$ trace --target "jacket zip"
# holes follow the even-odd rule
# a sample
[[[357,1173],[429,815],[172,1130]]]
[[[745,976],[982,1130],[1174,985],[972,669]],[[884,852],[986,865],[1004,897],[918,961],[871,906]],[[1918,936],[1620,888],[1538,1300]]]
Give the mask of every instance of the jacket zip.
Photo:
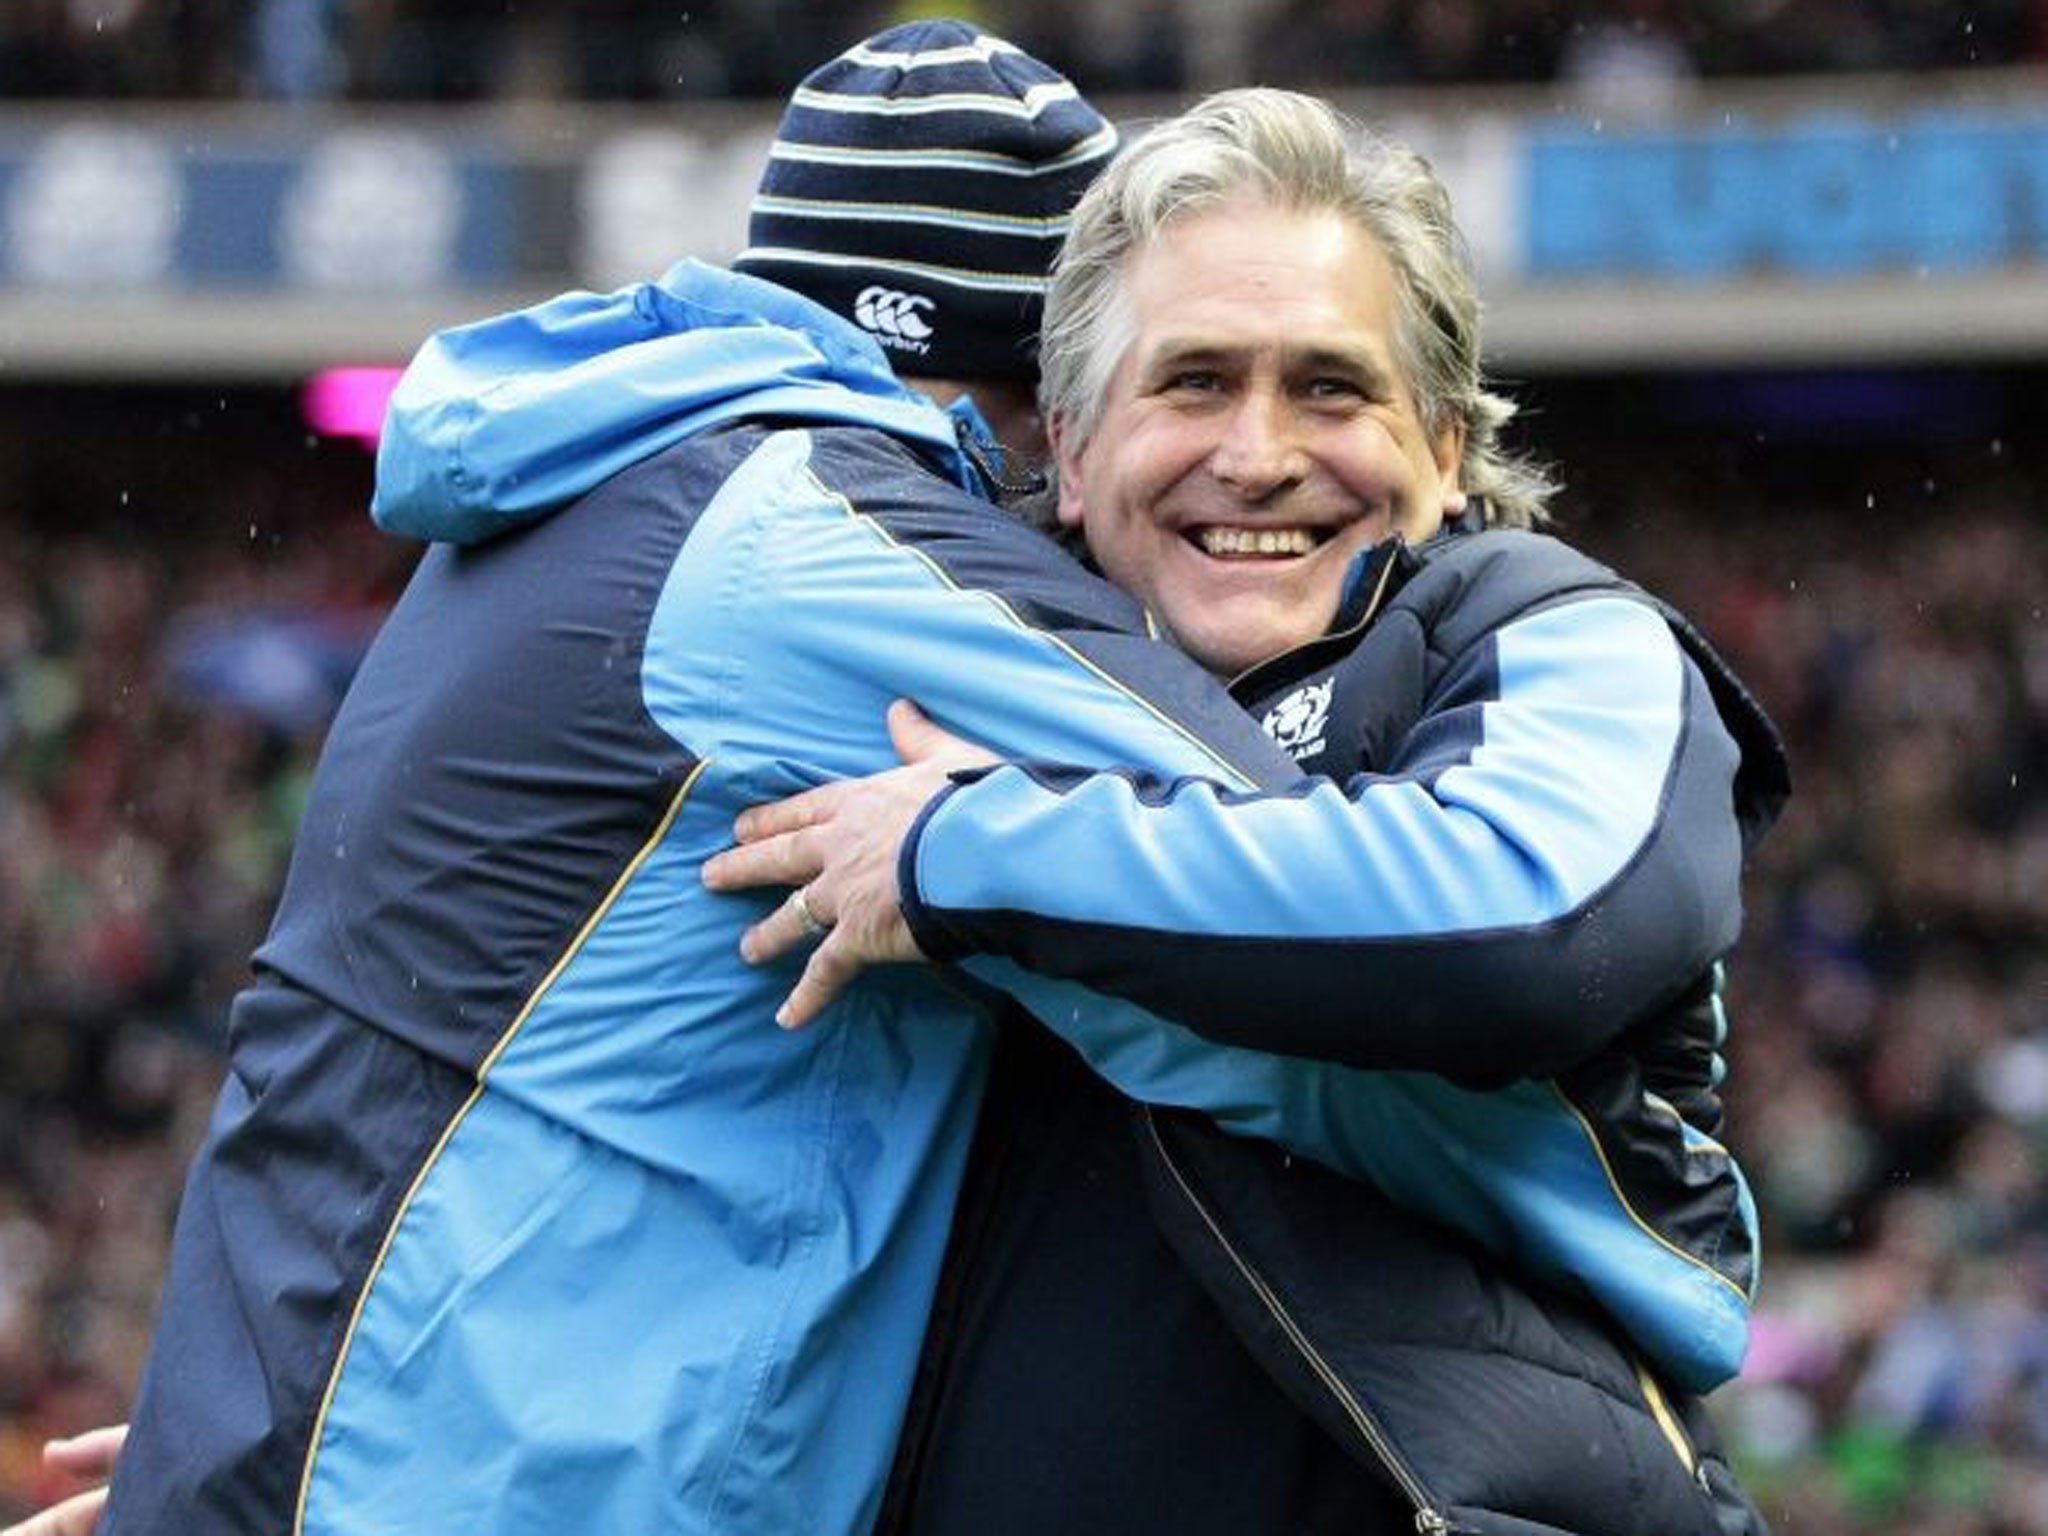
[[[1375,1419],[1314,1346],[1270,1286],[1235,1247],[1183,1173],[1158,1131],[1151,1106],[1142,1106],[1147,1132],[1178,1189],[1249,1287],[1353,1425],[1372,1453],[1416,1509],[1414,1524],[1419,1536],[1450,1536],[1457,1529],[1433,1503],[1425,1488],[1399,1455]]]
[[[1389,553],[1374,583],[1372,594],[1360,614],[1341,630],[1320,635],[1258,662],[1229,679],[1225,686],[1234,696],[1243,697],[1242,692],[1251,681],[1273,671],[1280,670],[1304,653],[1328,647],[1334,650],[1357,637],[1376,619],[1388,593],[1394,571],[1402,562],[1403,550],[1397,549]]]
[[[1701,1470],[1698,1454],[1661,1387],[1647,1365],[1640,1357],[1631,1355],[1631,1362],[1641,1391],[1655,1421],[1689,1477],[1701,1482]]]

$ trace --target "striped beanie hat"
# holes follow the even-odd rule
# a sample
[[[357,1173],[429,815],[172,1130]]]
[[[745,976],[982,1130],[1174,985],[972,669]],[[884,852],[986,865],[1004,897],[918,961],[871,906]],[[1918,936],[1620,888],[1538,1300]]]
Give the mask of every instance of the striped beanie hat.
[[[1116,151],[1117,132],[1060,74],[1011,44],[962,21],[936,20],[894,26],[809,74],[791,96],[751,209],[748,246],[733,267],[795,291],[852,320],[884,346],[898,372],[921,377],[1032,380],[1046,282],[1076,200]]]

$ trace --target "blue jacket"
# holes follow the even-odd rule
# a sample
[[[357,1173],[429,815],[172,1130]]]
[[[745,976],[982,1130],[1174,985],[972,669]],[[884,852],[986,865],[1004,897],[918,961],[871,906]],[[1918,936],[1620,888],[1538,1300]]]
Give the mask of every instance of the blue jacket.
[[[977,1104],[989,1028],[980,1009],[928,970],[876,978],[825,1028],[790,1037],[769,1022],[791,975],[745,967],[736,944],[765,901],[706,894],[697,873],[744,805],[891,762],[882,711],[897,695],[1028,759],[1159,762],[1250,782],[1289,767],[1248,720],[1195,730],[1178,718],[1210,685],[1170,650],[1141,642],[1143,614],[1028,530],[992,514],[954,418],[897,384],[873,343],[846,323],[760,282],[685,266],[665,281],[453,332],[428,344],[398,396],[377,502],[386,525],[462,538],[428,550],[333,722],[276,918],[230,1020],[230,1071],[182,1205],[160,1323],[105,1528],[112,1532],[858,1532],[869,1526],[886,1473]],[[569,516],[506,519],[595,484]]]
[[[789,1038],[766,1022],[790,977],[741,965],[736,940],[764,902],[703,893],[696,872],[743,806],[891,761],[881,713],[899,695],[1020,762],[1141,765],[1236,796],[1293,785],[1295,766],[1190,663],[1149,640],[1143,613],[981,500],[969,417],[942,413],[895,382],[873,343],[845,323],[767,285],[685,264],[658,284],[566,300],[434,338],[395,397],[375,509],[385,527],[437,540],[362,669],[330,736],[276,922],[231,1020],[231,1073],[181,1211],[164,1313],[106,1530],[860,1532],[871,1522],[914,1362],[986,1056],[983,1015],[934,972],[873,977],[821,1028]],[[1441,1083],[1215,1043],[1081,982],[998,965],[989,974],[1078,1043],[1120,1087],[1360,1173],[1417,1162],[1416,1190],[1488,1239],[1509,1244],[1556,1205],[1514,1143],[1459,1149]],[[1675,1374],[1725,1375],[1741,1352],[1742,1294],[1683,1255],[1617,1314]],[[1595,1287],[1648,1250],[1612,1211],[1538,1260]],[[1735,866],[1701,871],[1701,920],[1678,925],[1671,963],[1700,969],[1727,943]],[[1281,792],[1265,802],[1339,828],[1356,814],[1352,797]],[[1633,751],[1670,747],[1671,690],[1643,698]],[[1575,879],[1639,854],[1618,846],[1574,857]],[[1369,859],[1346,900],[1379,901],[1386,882]]]

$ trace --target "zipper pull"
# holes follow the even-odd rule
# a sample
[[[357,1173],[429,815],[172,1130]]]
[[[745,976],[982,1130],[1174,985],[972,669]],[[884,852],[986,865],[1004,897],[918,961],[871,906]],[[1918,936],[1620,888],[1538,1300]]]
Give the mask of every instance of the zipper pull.
[[[953,422],[957,442],[974,467],[995,491],[999,499],[1039,494],[1048,488],[1049,481],[1045,473],[1037,468],[1029,468],[1021,479],[1011,478],[999,467],[988,443],[981,439],[964,419],[955,416]],[[1014,456],[1007,450],[995,445],[1005,461]]]

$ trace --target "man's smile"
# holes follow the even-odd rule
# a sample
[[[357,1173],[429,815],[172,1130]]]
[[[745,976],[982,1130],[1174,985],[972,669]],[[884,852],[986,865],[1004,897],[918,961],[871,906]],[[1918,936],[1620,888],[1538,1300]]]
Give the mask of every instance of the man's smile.
[[[1209,524],[1188,531],[1188,538],[1210,557],[1222,559],[1270,559],[1293,558],[1309,554],[1330,535],[1330,530],[1296,526],[1275,528]]]

